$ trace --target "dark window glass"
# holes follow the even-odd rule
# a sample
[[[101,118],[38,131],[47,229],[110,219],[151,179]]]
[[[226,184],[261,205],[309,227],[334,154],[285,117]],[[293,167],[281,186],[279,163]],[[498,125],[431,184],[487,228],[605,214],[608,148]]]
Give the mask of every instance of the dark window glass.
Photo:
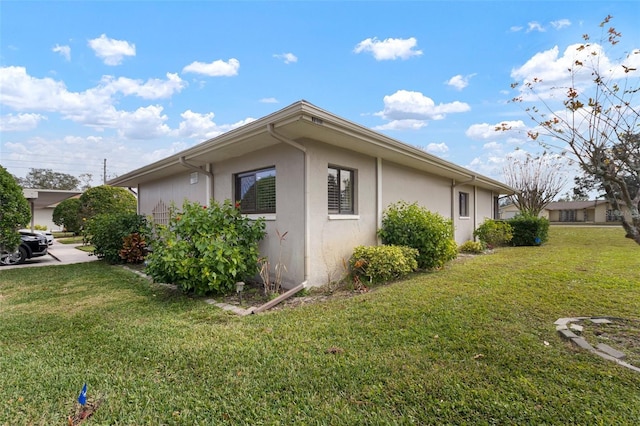
[[[460,192],[459,195],[459,215],[462,217],[468,217],[469,215],[469,194],[464,192]]]
[[[276,213],[276,172],[275,168],[269,168],[260,170],[238,174],[235,176],[235,201],[240,204],[240,211],[245,214],[254,213]]]
[[[328,167],[328,210],[329,214],[354,214],[354,171],[335,167]]]

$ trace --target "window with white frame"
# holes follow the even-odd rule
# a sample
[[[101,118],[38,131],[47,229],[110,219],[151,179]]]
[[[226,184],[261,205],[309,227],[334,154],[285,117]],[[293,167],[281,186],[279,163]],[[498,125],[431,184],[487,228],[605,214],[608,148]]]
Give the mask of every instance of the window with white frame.
[[[459,216],[462,217],[469,217],[469,193],[463,192],[459,192]]]
[[[249,214],[276,213],[276,171],[275,167],[272,167],[263,169],[240,173],[235,175],[235,201],[239,206],[241,213]]]
[[[329,165],[328,170],[328,214],[355,214],[355,202],[354,198],[355,176],[355,171],[334,166]]]

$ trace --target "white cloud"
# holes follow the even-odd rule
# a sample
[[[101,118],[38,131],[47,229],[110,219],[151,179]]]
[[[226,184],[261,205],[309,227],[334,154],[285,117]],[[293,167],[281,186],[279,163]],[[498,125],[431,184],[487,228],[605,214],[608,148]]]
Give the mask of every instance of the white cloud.
[[[561,20],[551,21],[550,24],[557,30],[559,30],[563,28],[571,26],[571,24],[570,20],[566,19],[559,19]]]
[[[106,65],[113,66],[121,64],[125,56],[136,56],[136,50],[135,45],[123,40],[119,40],[108,38],[104,33],[98,38],[92,39],[88,41],[89,47],[94,50],[97,57],[101,58]]]
[[[202,114],[188,110],[181,114],[183,121],[180,122],[179,127],[175,133],[181,137],[200,140],[207,140],[233,129],[249,123],[256,120],[253,118],[247,118],[232,124],[218,125],[213,120],[215,116],[213,112]]]
[[[440,154],[442,154],[448,152],[449,150],[448,146],[444,143],[431,143],[427,145],[426,150],[427,151],[431,153]]]
[[[104,76],[101,82],[108,91],[119,92],[125,95],[134,95],[146,99],[153,99],[170,98],[174,93],[178,93],[188,84],[175,73],[166,73],[167,80],[155,79],[150,79],[144,83],[140,80],[135,80],[123,77],[116,79],[110,76]]]
[[[450,78],[446,83],[448,85],[453,87],[458,90],[461,90],[467,87],[469,84],[470,79],[476,75],[477,74],[472,74],[465,76],[459,74]]]
[[[279,102],[276,98],[272,97],[268,98],[263,98],[258,101],[261,103],[269,103],[269,104],[273,103],[277,103]]]
[[[538,31],[539,32],[544,32],[546,31],[542,26],[541,24],[535,21],[534,21],[527,23],[527,30],[526,32]]]
[[[505,139],[512,138],[517,138],[520,140],[526,140],[526,133],[528,129],[524,122],[520,120],[514,121],[505,121],[494,124],[483,123],[471,125],[464,134],[471,139],[476,140]]]
[[[523,28],[522,26],[512,26],[511,28],[510,26],[510,31],[513,32],[518,32],[524,29]]]
[[[605,79],[616,79],[640,76],[640,54],[634,54],[638,49],[632,52],[623,62],[617,63],[610,60],[601,46],[597,44],[591,44],[587,49],[582,49],[583,44],[574,44],[568,46],[561,56],[558,46],[535,54],[521,66],[512,70],[511,77],[516,81],[524,83],[520,85],[520,91],[524,90],[524,84],[535,81],[536,92],[540,98],[547,99],[556,94],[563,100],[567,87],[573,87],[580,91],[593,86],[592,68],[596,68]],[[633,68],[637,68],[637,70],[628,74],[624,72],[622,65]],[[525,96],[524,100],[536,100],[537,96]],[[581,67],[575,67],[576,60],[585,65]],[[572,68],[576,69],[574,73],[568,72]],[[522,95],[529,95],[524,91]]]
[[[384,110],[374,114],[388,120],[439,120],[444,119],[447,114],[454,113],[466,112],[470,110],[470,106],[465,103],[457,101],[450,103],[436,105],[432,99],[419,92],[400,90],[393,94],[385,96],[383,100],[384,104]]]
[[[61,46],[57,44],[52,49],[52,51],[58,53],[62,56],[68,61],[70,61],[71,57],[71,50],[69,46],[67,45]]]
[[[118,134],[123,138],[141,140],[158,138],[167,135],[171,130],[165,123],[168,117],[162,114],[163,110],[163,106],[151,105],[146,107],[142,107],[133,112],[123,111],[118,112],[115,126],[118,130]]]
[[[424,53],[420,50],[415,50],[417,43],[416,38],[401,39],[389,38],[381,41],[374,37],[375,38],[368,38],[360,42],[354,49],[354,53],[368,52],[372,53],[375,59],[379,61],[386,60],[394,60],[399,58],[405,60],[413,56],[419,56]]]
[[[210,63],[205,63],[196,61],[184,67],[182,71],[184,73],[193,73],[206,75],[211,77],[230,76],[234,76],[238,74],[238,70],[240,66],[240,62],[236,58],[231,58],[226,62],[222,60],[217,60]]]
[[[282,59],[285,63],[286,64],[295,63],[299,60],[298,59],[293,53],[285,53],[281,54],[274,54],[273,57],[280,59]]]
[[[13,131],[24,131],[36,128],[41,120],[45,120],[48,118],[40,114],[26,113],[21,114],[8,114],[0,117],[0,131],[8,132]]]
[[[493,141],[494,142],[490,142],[483,145],[483,149],[485,150],[492,151],[501,151],[503,147],[503,145],[497,142]]]
[[[74,121],[101,131],[105,129],[116,129],[121,137],[136,139],[148,139],[167,134],[170,130],[164,123],[167,119],[166,115],[162,115],[162,106],[153,106],[141,107],[134,111],[116,110],[114,95],[120,93],[148,98],[166,97],[183,87],[183,82],[174,74],[168,74],[168,81],[151,80],[143,84],[130,79],[122,79],[114,80],[109,77],[104,77],[100,85],[82,92],[70,92],[62,82],[47,78],[38,79],[28,75],[24,67],[0,67],[0,84],[3,88],[3,95],[0,99],[1,103],[17,111],[46,111],[58,113],[64,119]]]
[[[427,125],[426,121],[421,120],[409,119],[402,120],[393,120],[386,124],[380,125],[373,127],[374,130],[382,130],[380,131],[389,130],[419,130]]]

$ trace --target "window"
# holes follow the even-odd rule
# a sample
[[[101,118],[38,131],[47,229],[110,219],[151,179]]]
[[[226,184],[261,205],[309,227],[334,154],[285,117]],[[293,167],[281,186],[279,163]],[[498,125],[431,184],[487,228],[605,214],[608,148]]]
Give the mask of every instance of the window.
[[[235,177],[235,202],[240,204],[240,211],[245,214],[260,213],[276,213],[276,172],[275,167],[237,174]]]
[[[328,166],[328,214],[355,214],[354,203],[354,171],[331,166]]]
[[[469,217],[469,194],[464,192],[459,192],[459,216],[462,217]]]

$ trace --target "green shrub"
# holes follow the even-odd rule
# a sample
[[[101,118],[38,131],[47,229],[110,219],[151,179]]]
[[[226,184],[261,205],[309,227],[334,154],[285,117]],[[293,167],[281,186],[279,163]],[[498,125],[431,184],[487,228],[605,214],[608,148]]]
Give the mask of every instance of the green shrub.
[[[485,247],[484,246],[482,242],[469,240],[464,243],[460,246],[458,247],[458,251],[462,253],[471,253],[478,254],[483,252]]]
[[[145,216],[129,213],[116,213],[114,214],[100,214],[94,217],[88,222],[84,231],[85,241],[94,247],[93,254],[97,256],[99,259],[103,259],[112,264],[123,263],[124,259],[121,258],[120,251],[123,249],[124,239],[134,233],[146,233],[147,223]]]
[[[34,230],[45,231],[49,230],[47,229],[49,228],[45,225],[41,225],[37,224],[35,225],[34,226]]]
[[[513,232],[513,237],[511,243],[515,246],[536,246],[547,242],[548,238],[549,221],[547,219],[529,215],[518,215],[508,221],[512,228]]]
[[[235,283],[255,276],[258,272],[258,244],[265,236],[264,219],[252,220],[242,215],[227,199],[222,205],[213,200],[209,208],[185,200],[181,211],[171,208],[168,226],[155,226],[155,237],[151,244],[151,252],[147,258],[146,272],[152,276],[155,281],[176,284],[184,291],[199,294],[213,293],[224,294],[235,290]]]
[[[81,206],[81,201],[77,198],[70,198],[61,202],[54,208],[52,217],[53,221],[56,225],[63,226],[66,231],[76,234],[80,233],[83,223],[80,212]]]
[[[399,202],[389,206],[385,211],[382,220],[382,226],[378,233],[384,244],[411,247],[417,249],[419,253],[417,260],[419,268],[426,269],[438,268],[457,256],[457,245],[453,237],[453,228],[452,221],[444,218],[439,214],[430,212],[414,203]]]
[[[474,232],[474,236],[490,248],[507,245],[511,242],[513,235],[511,225],[504,221],[499,221],[491,219],[486,219]]]
[[[353,254],[350,259],[349,264],[353,275],[363,282],[363,278],[370,283],[377,283],[386,282],[403,277],[416,270],[418,266],[417,262],[418,250],[409,247],[401,246],[392,246],[385,245],[381,246],[359,246],[355,248]]]

